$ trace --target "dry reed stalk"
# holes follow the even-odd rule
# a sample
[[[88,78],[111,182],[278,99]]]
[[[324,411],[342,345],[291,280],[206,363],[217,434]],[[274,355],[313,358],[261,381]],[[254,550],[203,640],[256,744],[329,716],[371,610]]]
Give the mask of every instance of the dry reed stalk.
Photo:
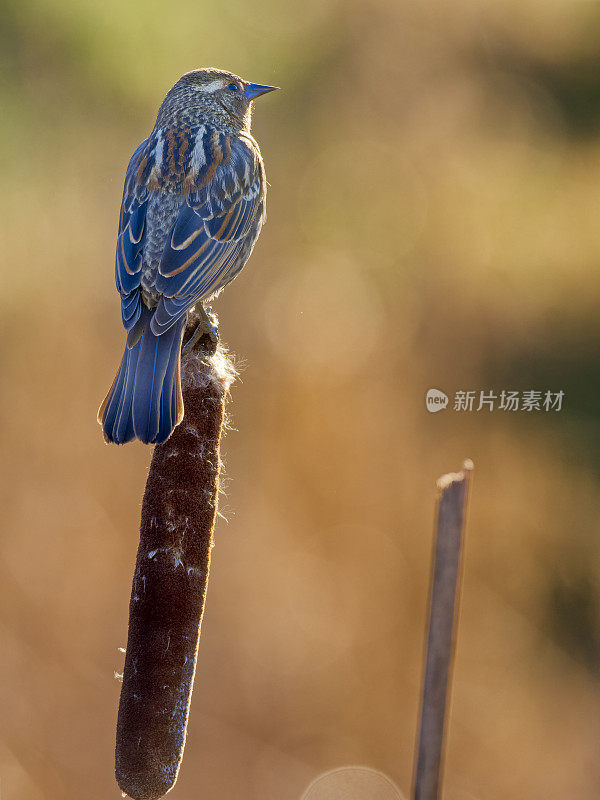
[[[429,628],[425,656],[425,667],[413,793],[414,800],[439,800],[442,792],[442,774],[452,669],[458,618],[462,572],[463,542],[470,482],[473,466],[471,461],[464,461],[462,472],[447,474],[438,480],[437,522],[429,596]]]

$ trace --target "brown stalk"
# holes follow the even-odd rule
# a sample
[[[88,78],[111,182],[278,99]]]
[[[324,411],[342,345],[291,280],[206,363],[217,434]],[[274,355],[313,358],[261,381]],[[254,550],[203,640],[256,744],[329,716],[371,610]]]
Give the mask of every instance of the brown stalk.
[[[425,668],[413,792],[413,800],[438,800],[442,795],[442,775],[453,659],[457,627],[461,585],[463,544],[470,480],[473,466],[471,461],[465,461],[462,472],[445,475],[438,480],[437,521],[429,597],[429,626],[425,657]]]
[[[143,498],[140,535],[129,610],[129,629],[117,725],[116,748],[116,779],[122,791],[136,800],[155,800],[170,790],[175,783],[182,760],[209,569],[218,494],[220,462],[220,442],[225,416],[225,401],[235,371],[221,348],[210,357],[207,339],[203,336],[196,349],[182,357],[182,385],[185,413],[183,420],[166,442],[155,447]],[[190,336],[197,320],[188,322],[186,337]]]

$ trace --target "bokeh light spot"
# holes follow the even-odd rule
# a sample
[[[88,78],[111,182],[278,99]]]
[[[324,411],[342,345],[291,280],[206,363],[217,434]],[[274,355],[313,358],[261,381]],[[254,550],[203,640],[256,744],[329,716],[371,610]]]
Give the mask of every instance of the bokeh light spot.
[[[362,766],[345,766],[325,773],[317,778],[308,788],[302,796],[302,800],[404,800],[404,796],[391,780],[382,773],[370,768]]]

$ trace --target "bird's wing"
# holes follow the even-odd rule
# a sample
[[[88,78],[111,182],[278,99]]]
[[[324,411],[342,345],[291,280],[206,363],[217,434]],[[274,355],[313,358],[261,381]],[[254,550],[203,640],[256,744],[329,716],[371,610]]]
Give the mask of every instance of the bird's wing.
[[[117,288],[121,295],[123,325],[129,331],[138,320],[141,312],[139,287],[141,282],[142,253],[148,192],[142,173],[148,160],[149,139],[140,144],[132,155],[126,173],[123,196],[120,213],[117,242],[115,275]]]
[[[151,323],[155,335],[164,332],[192,306],[201,299],[213,295],[234,277],[248,259],[264,220],[266,191],[263,165],[257,145],[249,134],[234,137],[205,127],[203,135],[197,138],[191,163],[197,166],[192,180],[188,180],[189,189],[162,257],[155,286],[162,296]]]

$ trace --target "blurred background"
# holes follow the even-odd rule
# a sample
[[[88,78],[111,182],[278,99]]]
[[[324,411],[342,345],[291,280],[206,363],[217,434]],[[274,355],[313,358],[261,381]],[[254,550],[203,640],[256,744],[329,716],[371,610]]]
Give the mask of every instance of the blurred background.
[[[223,336],[242,370],[229,406],[233,428],[224,441],[225,478],[211,574],[183,769],[172,798],[297,800],[320,773],[354,763],[383,773],[409,794],[419,694],[436,477],[472,457],[475,467],[446,775],[447,800],[595,798],[600,795],[600,506],[599,323],[600,275],[600,4],[589,0],[429,0],[424,3],[342,0],[191,2],[59,0],[1,0],[0,103],[2,287],[0,487],[4,530],[0,546],[0,776],[3,793],[12,800],[119,797],[113,774],[114,735],[131,580],[137,545],[140,504],[151,452],[143,446],[107,447],[94,417],[122,356],[123,334],[113,276],[115,234],[125,168],[133,148],[150,132],[161,98],[183,71],[216,65],[284,89],[257,102],[254,125],[270,177],[269,219],[247,269],[215,304]],[[561,412],[426,412],[424,396],[428,389],[565,391]]]

